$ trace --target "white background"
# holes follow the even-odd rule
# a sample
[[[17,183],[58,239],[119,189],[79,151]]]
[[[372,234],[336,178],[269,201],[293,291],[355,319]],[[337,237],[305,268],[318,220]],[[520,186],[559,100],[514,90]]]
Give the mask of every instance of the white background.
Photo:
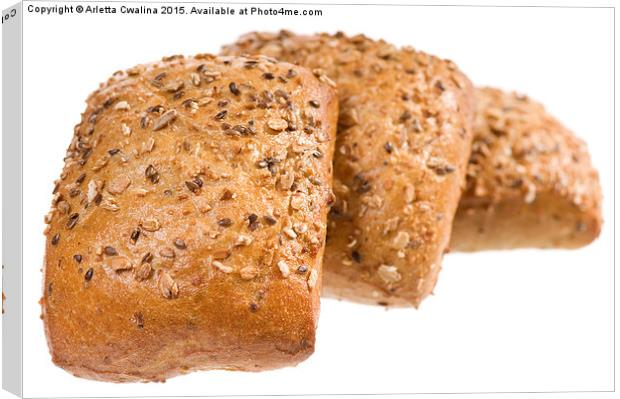
[[[436,392],[606,390],[613,389],[613,93],[613,9],[341,6],[304,6],[323,9],[324,17],[264,17],[75,15],[53,16],[26,15],[24,26],[24,180],[24,298],[24,396],[91,396]],[[61,173],[63,155],[84,107],[84,98],[114,71],[160,58],[164,55],[219,51],[220,46],[251,30],[276,30],[282,28],[309,33],[320,31],[358,33],[421,49],[454,60],[475,83],[519,90],[546,104],[548,110],[587,141],[603,184],[605,223],[601,237],[593,244],[577,251],[542,251],[528,250],[447,255],[434,296],[426,300],[419,309],[394,310],[323,300],[315,355],[295,368],[259,373],[203,371],[171,379],[164,384],[111,384],[78,379],[51,364],[39,315],[44,241],[43,216],[50,208],[52,181]]]

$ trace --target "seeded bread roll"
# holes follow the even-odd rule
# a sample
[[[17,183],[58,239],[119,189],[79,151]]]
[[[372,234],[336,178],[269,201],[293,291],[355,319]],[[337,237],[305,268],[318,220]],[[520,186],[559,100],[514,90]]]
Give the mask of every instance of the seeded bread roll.
[[[458,251],[472,251],[526,247],[549,248],[575,248],[588,244],[598,236],[601,228],[601,190],[597,172],[593,167],[585,144],[546,112],[543,106],[523,96],[490,88],[476,89],[477,111],[474,142],[467,175],[467,184],[454,223],[451,248]]]
[[[313,69],[319,75],[325,73],[338,84],[340,107],[339,126],[334,165],[334,187],[336,202],[330,214],[324,266],[324,295],[366,303],[394,306],[417,306],[433,289],[449,239],[454,215],[463,184],[472,138],[471,124],[473,119],[471,82],[452,63],[408,48],[398,49],[383,41],[373,41],[361,35],[347,38],[342,32],[335,35],[297,36],[283,30],[278,34],[252,33],[243,37],[235,44],[224,49],[226,54],[261,53]]]
[[[65,167],[55,188],[52,210],[48,217],[43,314],[52,361],[78,376],[107,381],[157,381],[199,369],[262,370],[294,365],[313,353],[319,306],[319,293],[328,204],[331,199],[331,163],[337,120],[337,98],[334,90],[303,68],[264,58],[242,58],[202,55],[191,58],[175,56],[120,72],[87,99],[87,106],[67,153]]]

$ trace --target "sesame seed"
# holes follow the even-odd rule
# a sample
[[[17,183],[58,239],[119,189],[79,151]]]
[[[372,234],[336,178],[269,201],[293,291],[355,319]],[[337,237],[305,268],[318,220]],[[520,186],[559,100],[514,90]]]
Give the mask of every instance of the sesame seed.
[[[191,73],[190,75],[192,82],[194,86],[200,86],[201,80],[200,81],[200,76],[196,73]]]
[[[526,193],[524,197],[524,201],[526,204],[530,204],[534,202],[536,198],[536,188],[533,184],[529,184],[531,185],[528,185]]]
[[[75,254],[73,257],[73,258],[77,263],[81,263],[82,259],[82,256],[79,254]]]
[[[308,104],[314,108],[318,108],[320,107],[320,103],[318,101],[314,100],[310,100]]]
[[[175,248],[176,246],[179,249],[186,249],[186,243],[181,239],[179,238],[174,241]]]
[[[415,199],[415,189],[413,185],[406,185],[405,188],[405,201],[408,203],[412,203]]]
[[[308,227],[306,224],[302,223],[298,223],[293,226],[293,230],[298,234],[304,234],[308,231]]]
[[[60,239],[60,235],[58,234],[56,234],[52,237],[51,244],[55,246],[56,245],[57,245]]]
[[[262,77],[267,80],[272,80],[276,77],[271,72],[267,72],[263,74]]]
[[[311,290],[317,285],[318,279],[318,273],[316,269],[312,269],[309,276],[307,283],[310,290]]]
[[[283,260],[279,260],[281,261],[278,261],[277,265],[283,277],[286,278],[290,275],[290,270],[288,264]]]
[[[252,239],[251,237],[243,235],[239,235],[235,243],[235,246],[247,246],[251,244],[253,240]]]
[[[294,230],[289,227],[285,227],[284,229],[283,227],[283,231],[290,239],[294,239],[297,238],[297,235]]]

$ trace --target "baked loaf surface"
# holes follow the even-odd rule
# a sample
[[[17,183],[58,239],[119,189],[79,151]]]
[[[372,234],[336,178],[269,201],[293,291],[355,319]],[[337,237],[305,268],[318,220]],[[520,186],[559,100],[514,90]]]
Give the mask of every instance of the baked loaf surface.
[[[261,370],[294,365],[313,353],[318,314],[321,272],[331,180],[332,160],[338,112],[336,92],[304,68],[264,58],[198,56],[190,58],[175,56],[117,73],[88,98],[86,108],[67,153],[64,170],[56,185],[52,209],[48,218],[42,311],[53,362],[80,377],[112,381],[156,381],[198,369]]]
[[[523,247],[554,248],[575,248],[588,244],[598,236],[601,228],[601,190],[597,172],[592,166],[586,145],[558,121],[547,113],[542,105],[524,96],[491,88],[476,89],[477,111],[474,142],[467,175],[467,185],[459,206],[453,229],[451,248],[458,251],[473,251],[489,249],[505,249]]]
[[[323,295],[367,303],[391,306],[417,306],[433,289],[449,239],[454,215],[463,185],[472,137],[471,125],[473,118],[471,83],[452,63],[408,48],[398,49],[383,41],[373,41],[361,35],[348,37],[340,33],[333,35],[299,36],[283,31],[279,33],[250,33],[222,51],[226,54],[263,54],[307,67],[327,76],[337,83],[340,103],[339,128],[334,159],[334,190],[337,200],[330,213],[324,265]]]

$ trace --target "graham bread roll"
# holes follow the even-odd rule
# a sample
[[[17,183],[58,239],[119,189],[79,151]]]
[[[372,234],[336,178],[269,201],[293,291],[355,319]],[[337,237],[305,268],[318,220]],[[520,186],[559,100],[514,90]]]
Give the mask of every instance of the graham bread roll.
[[[593,167],[585,144],[545,111],[543,106],[523,96],[490,88],[476,89],[477,111],[473,149],[468,169],[466,189],[460,202],[453,229],[451,248],[457,251],[472,251],[526,247],[547,248],[575,248],[588,244],[599,235],[602,223],[601,208],[601,190],[597,172]]]
[[[195,370],[218,369],[255,371],[295,365],[313,353],[319,308],[319,295],[328,203],[331,197],[332,154],[338,113],[336,92],[303,68],[265,58],[242,58],[201,55],[190,58],[176,56],[118,73],[88,98],[86,109],[69,148],[61,177],[55,186],[52,210],[48,217],[44,291],[41,309],[53,362],[80,377],[111,381],[158,381]]]
[[[383,41],[373,41],[361,35],[348,37],[341,33],[334,35],[297,36],[283,30],[279,34],[251,33],[224,49],[224,54],[261,53],[310,68],[320,75],[324,73],[337,83],[340,103],[339,129],[334,160],[334,187],[336,202],[330,214],[324,265],[324,295],[361,302],[389,306],[417,306],[433,289],[449,239],[454,215],[463,185],[472,137],[471,125],[473,117],[471,84],[453,63],[408,48],[398,49]]]

